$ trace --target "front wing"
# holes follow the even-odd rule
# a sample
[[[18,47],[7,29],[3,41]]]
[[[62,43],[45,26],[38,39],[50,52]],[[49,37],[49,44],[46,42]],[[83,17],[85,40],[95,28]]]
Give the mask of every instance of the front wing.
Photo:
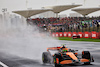
[[[63,64],[61,65],[67,64],[71,64],[80,63],[91,62],[87,59],[82,59],[78,60],[64,60],[60,62],[56,62],[59,64]]]

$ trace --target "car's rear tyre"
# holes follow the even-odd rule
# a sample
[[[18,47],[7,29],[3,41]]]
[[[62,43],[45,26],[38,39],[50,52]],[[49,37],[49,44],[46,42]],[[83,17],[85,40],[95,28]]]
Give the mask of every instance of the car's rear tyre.
[[[42,56],[42,60],[43,64],[48,63],[50,63],[50,59],[51,55],[49,52],[43,52]]]
[[[82,54],[82,58],[88,59],[90,61],[88,62],[83,63],[89,65],[91,61],[91,56],[89,51],[83,51]]]
[[[61,65],[60,65],[56,63],[55,62],[55,67],[61,67]]]

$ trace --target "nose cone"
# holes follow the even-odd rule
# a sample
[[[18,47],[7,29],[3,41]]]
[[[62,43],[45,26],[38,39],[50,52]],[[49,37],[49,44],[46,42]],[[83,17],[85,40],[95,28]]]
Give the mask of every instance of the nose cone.
[[[71,52],[67,52],[66,55],[69,55],[69,57],[76,61],[79,59]]]
[[[73,60],[74,63],[79,63],[79,60]]]

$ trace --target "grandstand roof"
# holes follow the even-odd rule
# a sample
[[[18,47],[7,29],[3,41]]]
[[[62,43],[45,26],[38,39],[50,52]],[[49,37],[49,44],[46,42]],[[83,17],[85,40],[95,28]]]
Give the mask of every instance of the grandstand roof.
[[[17,11],[13,11],[11,12],[16,13],[20,15],[25,17],[26,18],[30,17],[37,14],[48,11],[51,11],[51,9],[38,9],[34,10],[25,10]]]
[[[75,11],[83,15],[84,16],[85,16],[96,11],[100,10],[100,8],[80,8],[76,9],[72,9],[72,11]]]
[[[60,13],[62,11],[70,9],[75,7],[82,6],[80,5],[61,5],[57,6],[51,6],[45,7],[43,8],[48,8],[53,9],[53,12],[56,13]]]

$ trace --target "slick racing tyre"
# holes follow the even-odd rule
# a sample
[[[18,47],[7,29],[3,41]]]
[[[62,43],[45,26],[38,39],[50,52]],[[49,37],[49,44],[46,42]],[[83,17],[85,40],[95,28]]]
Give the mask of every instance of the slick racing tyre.
[[[83,51],[82,54],[82,58],[88,59],[90,61],[88,62],[83,63],[85,64],[90,64],[91,60],[91,56],[89,51]]]
[[[47,63],[51,63],[51,58],[52,58],[50,53],[48,52],[43,52],[42,57],[43,64]]]

